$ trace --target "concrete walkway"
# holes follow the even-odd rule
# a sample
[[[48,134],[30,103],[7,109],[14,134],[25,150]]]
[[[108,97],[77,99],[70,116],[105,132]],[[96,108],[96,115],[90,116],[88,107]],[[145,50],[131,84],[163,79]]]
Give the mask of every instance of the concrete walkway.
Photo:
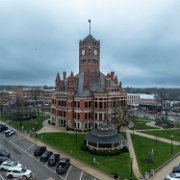
[[[59,126],[52,125],[48,124],[48,120],[51,120],[49,119],[45,120],[43,123],[43,127],[37,132],[38,134],[43,133],[58,132],[66,132],[65,128],[63,128]]]
[[[155,140],[157,139],[157,141],[159,141],[171,144],[171,140],[159,137],[158,137],[151,135],[140,132],[130,130],[130,133],[144,137]],[[174,141],[175,140],[172,141],[173,145],[175,145],[180,146],[180,142]]]
[[[141,173],[140,172],[136,157],[136,156],[133,145],[131,137],[130,132],[131,131],[127,130],[126,133],[128,144],[130,156],[130,158],[134,159],[133,160],[133,164],[132,165],[134,174],[136,177],[137,178],[142,177]]]

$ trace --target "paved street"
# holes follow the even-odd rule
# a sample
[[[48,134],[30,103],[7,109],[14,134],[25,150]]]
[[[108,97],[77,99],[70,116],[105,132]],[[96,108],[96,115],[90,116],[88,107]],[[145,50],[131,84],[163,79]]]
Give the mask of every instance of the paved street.
[[[5,138],[3,134],[0,134],[0,143],[6,150],[10,152],[12,159],[16,161],[21,163],[22,165],[28,169],[31,169],[33,173],[33,179],[40,180],[44,180],[48,179],[51,180],[56,179],[65,180],[63,179],[72,180],[93,180],[94,178],[86,173],[75,167],[71,165],[68,170],[66,174],[62,176],[56,174],[55,171],[55,167],[51,167],[53,168],[47,166],[47,162],[44,163],[39,161],[39,157],[34,157],[33,153],[36,146],[35,144],[17,135],[7,138],[6,136]],[[0,180],[4,178],[4,179],[8,179],[5,177],[6,172],[0,172],[1,176],[0,175]]]

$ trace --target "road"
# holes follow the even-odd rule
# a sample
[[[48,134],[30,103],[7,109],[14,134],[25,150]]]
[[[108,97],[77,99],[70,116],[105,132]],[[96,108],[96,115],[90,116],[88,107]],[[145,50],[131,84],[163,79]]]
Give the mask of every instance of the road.
[[[32,170],[33,174],[33,179],[38,180],[66,180],[91,180],[95,179],[93,177],[82,171],[74,166],[71,165],[68,170],[67,173],[63,175],[59,175],[55,173],[55,167],[50,168],[52,167],[47,166],[47,162],[41,162],[39,161],[39,157],[34,157],[33,153],[35,148],[37,147],[37,145],[17,135],[12,136],[7,138],[2,134],[0,134],[0,145],[4,147],[11,154],[11,158],[16,161],[21,163],[22,165],[28,169]],[[6,175],[5,177],[6,172],[0,172],[1,176],[0,175],[0,180],[6,179]]]

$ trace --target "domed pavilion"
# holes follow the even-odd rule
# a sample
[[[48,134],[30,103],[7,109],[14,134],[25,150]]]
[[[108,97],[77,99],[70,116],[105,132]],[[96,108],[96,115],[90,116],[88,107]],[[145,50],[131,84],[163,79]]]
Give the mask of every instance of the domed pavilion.
[[[91,129],[91,132],[86,134],[85,138],[86,142],[86,146],[90,149],[101,150],[110,150],[119,149],[123,148],[126,144],[126,141],[123,136],[118,133],[116,129],[113,128],[109,125],[100,125],[96,128]]]

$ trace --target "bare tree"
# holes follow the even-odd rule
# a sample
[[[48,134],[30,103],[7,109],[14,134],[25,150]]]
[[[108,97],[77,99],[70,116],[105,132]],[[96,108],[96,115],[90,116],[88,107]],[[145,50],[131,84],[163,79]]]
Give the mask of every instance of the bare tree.
[[[0,93],[0,108],[1,116],[4,117],[5,106],[6,107],[7,106],[9,101],[10,101],[10,97],[8,92],[2,91]]]
[[[118,132],[119,133],[122,126],[127,124],[127,116],[128,112],[127,107],[121,106],[119,107],[117,107],[113,109],[112,118],[112,124],[114,125]]]
[[[31,93],[30,91],[31,95],[30,99],[35,103],[37,109],[38,115],[39,113],[39,103],[41,100],[41,95],[42,91],[40,89],[36,88],[32,90],[31,89]]]
[[[18,112],[18,118],[20,122],[20,124],[18,125],[22,126],[22,122],[24,110],[24,101],[23,90],[22,89],[18,89],[16,92],[16,105]]]

